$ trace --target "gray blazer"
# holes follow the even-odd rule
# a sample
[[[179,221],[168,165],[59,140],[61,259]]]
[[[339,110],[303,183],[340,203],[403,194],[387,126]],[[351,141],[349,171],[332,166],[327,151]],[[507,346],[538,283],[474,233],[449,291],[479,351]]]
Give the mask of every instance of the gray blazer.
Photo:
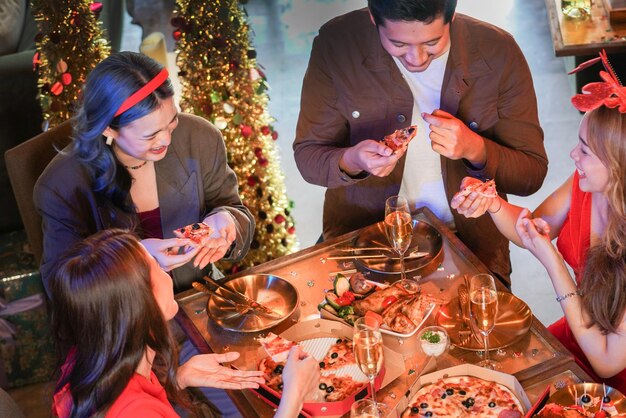
[[[384,199],[399,192],[405,160],[404,156],[388,177],[362,176],[352,178],[341,172],[338,163],[346,148],[366,139],[380,139],[395,130],[410,125],[413,105],[412,94],[391,56],[382,48],[376,28],[371,22],[367,9],[360,9],[338,17],[325,24],[314,41],[310,59],[303,83],[300,112],[294,145],[295,159],[300,172],[307,181],[327,188],[324,207],[324,238],[334,237],[384,219]],[[499,193],[506,198],[506,193],[527,195],[539,190],[547,172],[547,158],[543,143],[543,133],[538,121],[536,100],[529,68],[518,46],[509,34],[496,27],[457,13],[450,24],[451,48],[442,86],[441,108],[460,119],[486,139],[487,161],[484,169],[476,170],[462,160],[441,159],[442,174],[448,200],[459,190],[462,177],[469,176],[485,179],[495,178]],[[493,271],[505,279],[511,274],[507,239],[499,233],[489,216],[469,220],[452,210],[459,237]]]
[[[162,227],[164,238],[174,237],[173,229],[204,219],[208,214],[224,210],[233,215],[237,225],[237,239],[228,259],[237,260],[247,254],[255,226],[254,219],[239,197],[236,175],[227,164],[225,146],[220,130],[202,118],[186,114],[180,114],[178,127],[173,131],[171,144],[165,157],[155,164]],[[40,269],[46,290],[56,261],[75,242],[98,231],[113,227],[134,229],[139,223],[137,213],[126,213],[94,193],[91,187],[91,178],[86,168],[77,159],[66,153],[59,153],[41,175],[34,189],[34,202],[43,219],[44,251]],[[195,278],[201,277],[203,272],[188,263],[171,272],[173,277],[176,291],[185,290]],[[220,274],[210,264],[208,273]]]

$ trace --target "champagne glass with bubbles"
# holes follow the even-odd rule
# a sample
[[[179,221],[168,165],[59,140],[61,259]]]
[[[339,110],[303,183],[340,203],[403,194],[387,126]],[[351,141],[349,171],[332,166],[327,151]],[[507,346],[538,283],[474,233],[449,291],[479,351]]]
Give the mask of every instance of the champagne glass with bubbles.
[[[412,220],[407,199],[401,196],[391,196],[386,200],[385,209],[385,216],[384,225],[387,238],[392,248],[398,253],[400,258],[401,280],[406,280],[405,270],[404,255],[408,248],[411,242],[413,229]]]
[[[495,325],[495,321],[498,310],[498,297],[494,277],[488,274],[476,274],[470,280],[470,287],[469,291],[470,303],[470,315],[475,327],[483,337],[484,345],[484,359],[478,365],[492,370],[496,368],[496,362],[489,359],[488,337]]]
[[[362,371],[367,377],[369,381],[371,393],[371,398],[378,408],[382,408],[385,405],[377,403],[375,393],[375,379],[382,367],[384,359],[383,352],[382,335],[377,321],[368,317],[361,317],[354,321],[353,347],[356,361]]]

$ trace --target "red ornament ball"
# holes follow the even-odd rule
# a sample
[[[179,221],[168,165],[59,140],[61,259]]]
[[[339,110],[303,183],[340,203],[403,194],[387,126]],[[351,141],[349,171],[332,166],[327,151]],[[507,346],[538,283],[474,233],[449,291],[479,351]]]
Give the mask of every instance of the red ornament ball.
[[[89,5],[90,11],[96,14],[100,13],[103,7],[103,4],[100,2],[93,2],[93,3]]]
[[[252,127],[247,125],[241,125],[241,134],[244,138],[248,138],[252,133]]]
[[[266,126],[261,127],[261,133],[264,135],[269,135],[271,131],[269,126],[265,125]]]
[[[50,89],[51,93],[56,96],[60,95],[63,91],[63,86],[61,82],[57,82],[53,84]]]
[[[278,138],[278,132],[276,131],[272,131],[272,134],[271,135],[273,140],[277,140]]]
[[[174,40],[179,41],[182,35],[182,31],[178,30],[175,30],[172,34]]]
[[[266,167],[268,165],[269,161],[265,158],[261,157],[262,158],[258,158],[259,165],[263,167]]]
[[[279,214],[275,216],[274,221],[279,224],[280,224],[286,221],[285,217],[281,214]]]
[[[250,176],[247,178],[247,182],[248,186],[252,187],[256,185],[257,183],[257,177],[255,176]]]
[[[260,147],[256,147],[254,150],[255,156],[258,158],[262,157],[262,149]]]
[[[287,231],[290,234],[294,234],[296,229],[294,228],[296,227],[292,226],[288,228]]]
[[[66,72],[67,73],[63,73],[61,77],[62,84],[67,85],[68,85],[72,82],[72,78],[71,74]]]

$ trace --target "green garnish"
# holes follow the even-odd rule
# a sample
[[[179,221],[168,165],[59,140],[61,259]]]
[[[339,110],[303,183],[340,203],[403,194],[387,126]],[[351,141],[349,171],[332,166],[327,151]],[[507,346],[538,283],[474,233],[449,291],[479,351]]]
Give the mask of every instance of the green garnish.
[[[439,334],[435,332],[431,331],[427,331],[422,335],[421,339],[429,342],[435,344],[440,342],[441,338]]]

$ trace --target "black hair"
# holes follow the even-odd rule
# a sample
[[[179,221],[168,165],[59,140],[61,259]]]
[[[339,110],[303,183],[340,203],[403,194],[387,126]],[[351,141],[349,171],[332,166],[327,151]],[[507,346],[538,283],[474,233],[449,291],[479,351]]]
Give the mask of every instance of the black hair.
[[[368,0],[368,6],[371,13],[377,26],[385,26],[385,20],[394,21],[419,21],[428,24],[437,18],[442,16],[445,24],[451,21],[456,9],[457,0]]]

